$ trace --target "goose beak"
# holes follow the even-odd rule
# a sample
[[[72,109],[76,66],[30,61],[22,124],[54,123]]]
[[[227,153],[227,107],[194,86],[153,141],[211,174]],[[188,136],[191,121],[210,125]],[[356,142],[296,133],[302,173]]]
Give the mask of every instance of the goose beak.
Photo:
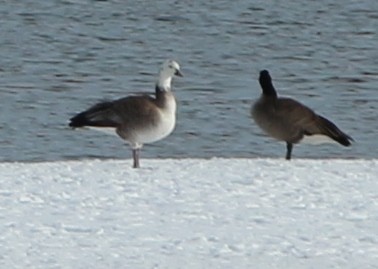
[[[175,74],[176,76],[183,77],[184,75],[183,76],[182,72],[179,71],[181,70],[176,70]]]

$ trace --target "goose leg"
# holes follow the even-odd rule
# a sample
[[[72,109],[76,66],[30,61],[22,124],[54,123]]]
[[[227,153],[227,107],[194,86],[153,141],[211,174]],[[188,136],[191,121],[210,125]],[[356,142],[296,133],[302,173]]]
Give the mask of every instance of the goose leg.
[[[291,159],[291,155],[293,147],[293,144],[288,142],[287,141],[286,147],[287,145],[286,160],[290,160]]]
[[[140,152],[140,148],[134,148],[136,149],[132,149],[133,161],[133,168],[140,168],[139,159]]]

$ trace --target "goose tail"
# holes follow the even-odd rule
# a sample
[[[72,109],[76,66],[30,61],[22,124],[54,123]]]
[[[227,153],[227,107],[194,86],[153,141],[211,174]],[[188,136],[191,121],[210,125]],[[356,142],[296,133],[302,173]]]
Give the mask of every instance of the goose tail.
[[[350,146],[352,141],[353,142],[354,142],[353,138],[350,136],[341,131],[336,125],[327,119],[321,116],[317,116],[319,117],[319,122],[320,128],[324,133],[324,134],[328,136],[340,144],[344,146]]]
[[[96,127],[117,127],[117,120],[114,114],[111,109],[112,105],[112,102],[104,102],[95,105],[87,110],[80,113],[76,115],[69,120],[69,126],[73,128],[77,128],[89,126]]]

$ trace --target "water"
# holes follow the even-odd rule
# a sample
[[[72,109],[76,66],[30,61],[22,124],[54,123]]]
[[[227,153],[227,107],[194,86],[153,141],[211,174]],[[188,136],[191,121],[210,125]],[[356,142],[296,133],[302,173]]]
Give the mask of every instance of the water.
[[[260,69],[269,69],[280,94],[294,97],[329,118],[357,141],[352,148],[347,148],[337,145],[308,146],[302,145],[294,148],[293,157],[310,158],[334,157],[345,158],[378,158],[376,137],[378,133],[378,53],[377,49],[378,9],[377,1],[279,1],[175,1],[171,0],[155,1],[80,1],[36,0],[31,1],[3,1],[0,7],[1,38],[0,43],[0,92],[1,96],[0,117],[0,161],[45,161],[88,158],[129,158],[131,154],[128,147],[118,138],[91,131],[73,131],[65,125],[71,116],[101,99],[113,99],[140,92],[153,92],[157,70],[163,60],[173,58],[180,63],[186,77],[174,79],[174,90],[179,103],[177,128],[170,137],[157,143],[145,146],[142,157],[162,157],[277,157],[284,158],[285,146],[265,136],[249,118],[250,104],[261,94],[257,80]]]

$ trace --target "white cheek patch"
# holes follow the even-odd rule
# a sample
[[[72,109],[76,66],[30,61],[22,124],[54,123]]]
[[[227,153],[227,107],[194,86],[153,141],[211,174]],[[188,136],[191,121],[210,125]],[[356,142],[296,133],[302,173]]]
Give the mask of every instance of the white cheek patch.
[[[304,135],[303,140],[302,138],[301,143],[310,144],[314,145],[328,143],[336,143],[336,144],[338,143],[329,137],[324,135]]]

